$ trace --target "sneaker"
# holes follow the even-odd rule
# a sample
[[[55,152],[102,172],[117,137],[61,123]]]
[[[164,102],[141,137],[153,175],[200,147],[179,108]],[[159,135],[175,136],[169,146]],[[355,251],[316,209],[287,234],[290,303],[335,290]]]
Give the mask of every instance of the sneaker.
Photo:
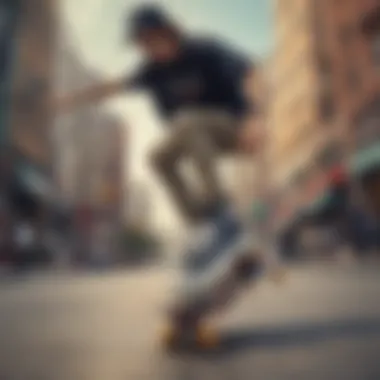
[[[242,224],[233,212],[230,207],[223,206],[220,209],[209,222],[213,227],[214,233],[213,238],[209,240],[209,245],[203,253],[203,265],[206,266],[211,265],[214,260],[219,259],[221,255],[234,251],[230,249],[237,244],[243,233],[243,228]]]
[[[221,204],[219,208],[215,208],[212,214],[210,214],[204,223],[198,227],[190,236],[190,241],[187,247],[187,251],[185,259],[185,271],[196,272],[206,269],[217,257],[222,254],[229,251],[228,247],[235,245],[243,232],[243,227],[238,218],[227,205]]]
[[[201,270],[205,265],[207,261],[207,257],[210,252],[210,248],[214,245],[218,238],[218,233],[217,228],[215,224],[210,222],[205,222],[193,229],[189,234],[189,239],[186,245],[185,263],[185,270],[193,272]]]
[[[240,237],[243,232],[243,225],[234,211],[231,207],[227,205],[223,205],[213,219],[212,222],[215,226],[218,233],[217,241],[215,249],[220,250],[225,250],[229,245],[233,245]]]

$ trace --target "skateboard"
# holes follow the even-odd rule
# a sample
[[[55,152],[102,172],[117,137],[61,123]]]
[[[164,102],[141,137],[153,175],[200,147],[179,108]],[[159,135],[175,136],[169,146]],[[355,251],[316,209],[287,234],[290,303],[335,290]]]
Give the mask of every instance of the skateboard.
[[[174,349],[183,347],[212,348],[217,348],[221,342],[218,332],[212,328],[208,321],[213,314],[222,311],[237,295],[241,291],[256,277],[257,278],[261,269],[261,264],[257,258],[251,254],[246,254],[237,259],[213,285],[209,284],[204,287],[200,286],[198,291],[188,292],[188,294],[182,293],[177,298],[172,304],[168,312],[168,325],[163,334],[163,343],[167,349]]]
[[[213,265],[195,274],[190,272],[184,273],[184,280],[167,312],[167,319],[168,323],[162,334],[162,342],[165,348],[171,350],[186,348],[214,349],[219,347],[222,343],[220,335],[217,330],[212,328],[212,316],[222,311],[249,285],[256,282],[267,272],[263,258],[259,251],[245,242],[240,241],[237,245],[229,248],[228,252],[216,259]],[[278,272],[277,280],[281,280]]]

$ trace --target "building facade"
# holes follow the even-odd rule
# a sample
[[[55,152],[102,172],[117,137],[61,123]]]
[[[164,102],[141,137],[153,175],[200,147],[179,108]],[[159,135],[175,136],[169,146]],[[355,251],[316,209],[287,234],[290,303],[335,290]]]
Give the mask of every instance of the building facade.
[[[45,102],[53,93],[53,78],[55,58],[55,44],[57,36],[57,27],[56,2],[52,0],[37,0],[32,2],[25,0],[19,2],[19,17],[17,27],[17,41],[14,52],[13,77],[13,91],[14,96],[11,103],[10,128],[10,137],[13,146],[20,155],[24,157],[27,162],[31,162],[50,172],[52,159],[51,128],[53,121],[53,114],[44,106]]]
[[[107,204],[122,203],[124,175],[124,152],[126,141],[125,133],[126,129],[121,119],[101,108],[96,103],[76,108],[58,118],[56,122],[54,137],[56,156],[56,180],[66,201],[72,205],[86,204],[94,208],[102,207]],[[75,47],[66,39],[61,40],[57,57],[57,66],[55,74],[55,83],[58,94],[64,96],[94,85],[101,80],[101,76],[86,66],[76,52]]]
[[[269,158],[272,170],[273,184],[282,200],[281,210],[278,210],[278,219],[286,219],[299,201],[296,190],[301,179],[298,178],[305,169],[310,169],[315,155],[326,136],[320,129],[318,101],[319,96],[318,87],[318,75],[315,58],[316,42],[314,27],[314,4],[313,0],[301,1],[294,0],[288,1],[279,1],[275,2],[275,49],[273,59],[272,72],[273,88],[271,100],[268,106],[269,120],[271,127],[271,137]]]
[[[324,42],[324,49],[320,53],[320,64],[324,70],[331,87],[330,92],[329,109],[333,118],[337,114],[342,116],[342,128],[340,132],[347,135],[349,152],[353,152],[369,146],[374,139],[378,140],[380,136],[380,127],[368,120],[374,118],[376,113],[380,115],[380,88],[378,40],[368,31],[363,30],[363,20],[375,12],[379,5],[379,1],[369,0],[364,1],[356,0],[347,0],[344,7],[325,0],[319,3],[320,31],[324,33],[321,37]]]
[[[125,197],[124,184],[125,146],[127,142],[125,134],[125,126],[121,118],[96,104],[91,104],[74,108],[57,118],[54,130],[55,162],[55,169],[56,181],[65,202],[73,210],[75,217],[75,236],[74,243],[78,248],[78,260],[83,261],[92,260],[97,251],[97,246],[108,246],[107,260],[114,260],[117,253],[116,240],[115,235],[120,227],[124,209],[123,205]],[[57,93],[61,96],[66,96],[92,86],[102,80],[101,76],[86,65],[72,42],[62,30],[57,53],[57,64],[55,74],[55,84]]]
[[[46,106],[47,102],[53,95],[54,88],[53,77],[55,59],[55,45],[57,34],[57,15],[56,2],[52,0],[37,0],[33,2],[25,0],[18,0],[13,3],[17,8],[17,21],[15,31],[15,42],[12,48],[12,65],[10,74],[11,80],[11,94],[8,107],[6,143],[11,153],[10,158],[13,175],[19,182],[19,187],[23,187],[25,192],[35,199],[36,205],[35,212],[42,215],[47,214],[42,210],[49,207],[54,203],[55,197],[52,170],[53,155],[51,133],[54,116],[51,110]]]
[[[273,130],[271,144],[271,158],[278,188],[284,200],[283,215],[287,216],[295,208],[309,203],[326,188],[331,180],[330,174],[340,165],[351,160],[355,155],[378,140],[380,136],[378,118],[380,111],[378,57],[379,59],[378,39],[369,36],[370,32],[364,33],[361,26],[366,15],[375,12],[379,5],[378,1],[370,0],[366,1],[356,0],[337,1],[325,0],[295,0],[285,1],[277,0],[275,8],[276,44],[274,56],[274,93],[270,106],[270,122]]]
[[[94,197],[93,201],[99,207],[103,207],[121,218],[123,217],[124,203],[124,199],[127,195],[125,189],[125,160],[126,132],[125,125],[115,116],[108,114],[99,115],[99,128],[96,141],[94,147],[97,147],[94,159],[97,163],[93,170],[94,180],[93,187],[95,191],[93,195]]]

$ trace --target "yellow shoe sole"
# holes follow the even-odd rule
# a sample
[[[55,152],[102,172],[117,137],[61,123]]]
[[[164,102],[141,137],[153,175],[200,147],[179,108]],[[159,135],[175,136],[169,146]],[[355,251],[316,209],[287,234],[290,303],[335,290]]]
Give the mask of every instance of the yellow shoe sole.
[[[221,342],[220,336],[218,332],[218,331],[211,329],[206,326],[199,326],[196,332],[196,343],[198,347],[205,349],[213,349],[219,347]]]
[[[161,344],[165,349],[170,350],[175,350],[181,347],[193,347],[203,349],[214,349],[220,346],[221,340],[219,335],[217,331],[208,328],[204,326],[198,326],[195,332],[191,333],[188,331],[182,331],[177,327],[173,325],[170,325],[164,328],[160,336],[160,340]]]

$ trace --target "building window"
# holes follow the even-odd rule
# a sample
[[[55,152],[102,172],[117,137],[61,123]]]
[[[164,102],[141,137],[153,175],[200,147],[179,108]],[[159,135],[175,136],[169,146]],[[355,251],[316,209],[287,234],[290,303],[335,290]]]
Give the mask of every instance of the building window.
[[[335,107],[333,99],[331,92],[324,92],[326,93],[322,95],[320,102],[320,113],[321,117],[324,122],[328,122],[332,121],[335,115]]]

